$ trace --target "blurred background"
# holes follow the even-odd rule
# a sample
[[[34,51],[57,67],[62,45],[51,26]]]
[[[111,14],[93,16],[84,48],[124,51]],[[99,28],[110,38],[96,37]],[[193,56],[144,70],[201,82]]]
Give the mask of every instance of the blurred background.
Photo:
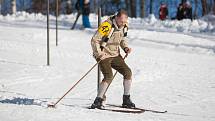
[[[177,13],[177,9],[180,3],[184,2],[189,1],[192,7],[192,16],[195,18],[199,18],[202,16],[209,14],[214,14],[215,12],[215,0],[90,0],[90,13],[97,13],[97,9],[100,5],[102,9],[102,16],[112,14],[119,9],[122,8],[126,9],[130,17],[140,17],[142,18],[147,17],[151,14],[154,14],[158,19],[159,15],[159,9],[161,4],[166,4],[169,12],[168,17],[169,15],[169,19],[173,19],[175,18]],[[47,0],[0,0],[0,14],[4,15],[11,14],[12,14],[18,11],[25,11],[31,13],[39,13],[46,14]],[[50,0],[50,12],[51,14],[55,14],[56,1],[58,1],[59,6],[59,10],[58,8],[60,14],[68,14],[75,13],[78,11],[75,9],[75,5],[77,1],[78,0]]]

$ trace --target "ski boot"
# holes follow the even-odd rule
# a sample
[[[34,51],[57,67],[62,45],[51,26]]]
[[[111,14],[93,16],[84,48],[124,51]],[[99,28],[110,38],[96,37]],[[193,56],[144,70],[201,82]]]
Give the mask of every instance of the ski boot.
[[[97,109],[102,109],[103,108],[103,104],[102,106],[103,99],[99,97],[95,97],[97,98],[95,99],[93,104],[92,104],[90,108],[92,109],[99,108]]]
[[[130,96],[131,95],[123,95],[123,102],[122,107],[125,108],[135,108],[135,104],[131,101]]]

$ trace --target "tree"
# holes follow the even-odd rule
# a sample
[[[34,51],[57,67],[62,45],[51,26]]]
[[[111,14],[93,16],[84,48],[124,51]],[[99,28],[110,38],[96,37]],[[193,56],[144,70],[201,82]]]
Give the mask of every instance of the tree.
[[[2,2],[4,1],[0,0],[0,16],[2,13]]]
[[[93,0],[93,12],[95,13],[99,12],[97,11],[98,9],[97,0]]]
[[[125,0],[126,8],[129,16],[131,16],[131,11],[130,7],[129,0]]]
[[[141,0],[141,18],[145,17],[144,16],[144,11],[145,13],[144,6],[144,1],[146,0]]]
[[[16,0],[12,0],[11,2],[12,10],[12,14],[15,14],[16,12]]]
[[[213,3],[212,5],[213,1],[214,0],[208,0],[210,1],[207,0],[207,13],[211,13],[209,12],[213,13]]]
[[[198,0],[195,0],[195,6],[194,13],[194,17],[192,18],[196,19],[197,17],[197,10],[198,4]]]
[[[184,3],[188,0],[181,0],[181,3]]]
[[[58,7],[57,11],[58,9],[58,16],[61,10],[61,0],[55,0],[59,3],[55,3],[55,8],[57,8]],[[57,4],[58,4],[58,5],[57,6]],[[56,10],[57,9],[55,9],[55,10]]]
[[[215,0],[214,0],[213,7],[213,13],[215,16]]]
[[[131,17],[136,17],[136,0],[130,0],[130,4],[131,12]]]
[[[150,14],[154,13],[152,12],[153,6],[153,0],[150,0]]]
[[[205,0],[201,0],[202,4],[202,16],[206,15],[207,13],[207,1]]]

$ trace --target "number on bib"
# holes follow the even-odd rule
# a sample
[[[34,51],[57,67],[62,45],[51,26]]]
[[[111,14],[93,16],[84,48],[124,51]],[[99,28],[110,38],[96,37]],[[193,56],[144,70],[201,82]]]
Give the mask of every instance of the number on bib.
[[[107,22],[103,22],[100,26],[98,30],[101,35],[104,36],[108,36],[109,33],[111,29],[111,24]]]

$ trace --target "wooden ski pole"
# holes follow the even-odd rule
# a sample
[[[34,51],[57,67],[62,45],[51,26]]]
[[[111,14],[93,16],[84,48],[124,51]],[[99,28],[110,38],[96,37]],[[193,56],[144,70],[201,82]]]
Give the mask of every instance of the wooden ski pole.
[[[88,75],[89,72],[100,63],[101,60],[99,61],[95,64],[94,63],[93,67],[90,68],[87,73],[83,74],[85,75],[81,77],[69,90],[59,99],[53,104],[48,104],[48,107],[50,107],[54,108],[66,95],[74,88],[75,88],[76,85],[87,75]]]

